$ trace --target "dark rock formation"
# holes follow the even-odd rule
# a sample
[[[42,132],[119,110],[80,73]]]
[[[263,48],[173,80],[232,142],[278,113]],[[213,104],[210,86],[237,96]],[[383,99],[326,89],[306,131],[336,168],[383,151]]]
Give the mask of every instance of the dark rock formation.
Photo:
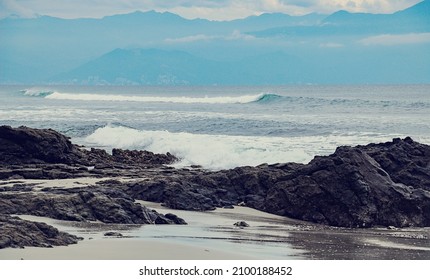
[[[234,223],[234,226],[242,228],[247,227],[251,226],[250,225],[244,221],[241,221]]]
[[[117,188],[94,187],[85,188],[81,187],[71,188],[46,188],[39,192],[35,192],[30,189],[26,191],[21,188],[8,187],[4,187],[0,193],[0,213],[7,214],[24,214],[49,217],[56,219],[74,221],[100,221],[106,223],[131,224],[153,224],[162,219],[171,224],[183,224],[179,218],[171,219],[146,207],[134,202],[132,198]]]
[[[86,151],[74,145],[64,136],[52,130],[39,130],[21,127],[17,129],[2,126],[0,132],[0,179],[39,178],[66,178],[83,176],[114,177],[119,176],[145,179],[126,183],[107,181],[94,188],[82,188],[46,190],[45,194],[36,193],[17,187],[18,192],[5,188],[0,194],[0,213],[34,214],[69,220],[98,220],[108,223],[171,223],[175,220],[148,210],[135,203],[134,198],[161,203],[169,208],[201,211],[241,204],[271,213],[323,224],[345,227],[368,227],[376,225],[401,227],[410,226],[430,226],[430,146],[414,142],[411,138],[395,139],[391,142],[353,147],[339,147],[332,155],[315,157],[309,164],[290,163],[237,168],[215,172],[198,169],[175,169],[161,166],[160,163],[170,163],[176,159],[171,154],[155,155],[149,152],[114,150],[112,155],[97,149]]]
[[[151,152],[147,151],[126,150],[118,149],[113,149],[112,152],[113,161],[128,164],[149,164],[156,165],[167,164],[171,164],[179,160],[176,157],[169,153],[163,154],[155,154]]]
[[[337,226],[350,227],[367,227],[377,225],[404,227],[405,226],[430,226],[430,192],[424,190],[422,185],[405,185],[401,182],[393,180],[387,170],[383,169],[380,164],[360,147],[339,147],[333,155],[325,157],[317,157],[307,165],[294,170],[286,170],[286,180],[279,180],[268,189],[264,204],[260,209],[273,213],[310,221]],[[393,144],[399,146],[408,145],[404,140]],[[430,160],[423,157],[422,160]],[[415,161],[411,157],[410,162]]]
[[[430,191],[430,174],[429,170],[430,158],[430,151],[429,146],[415,142],[409,137],[407,137],[403,140],[397,138],[390,142],[382,144],[372,144],[365,146],[358,146],[360,148],[378,162],[382,169],[388,173],[394,182],[401,183],[405,185],[412,186]]]
[[[256,167],[242,167],[216,172],[202,172],[196,175],[182,174],[160,177],[155,180],[129,183],[127,190],[133,197],[156,202],[162,202],[165,206],[177,209],[194,210],[209,210],[231,204],[245,203],[249,207],[276,214],[318,223],[344,227],[367,227],[378,225],[402,227],[409,226],[430,226],[430,146],[419,144],[408,138],[402,140],[396,139],[392,142],[354,147],[339,147],[333,155],[316,157],[307,165],[293,163],[270,165],[263,165]]]
[[[21,248],[29,246],[38,247],[43,247],[62,246],[71,244],[75,244],[81,239],[76,236],[63,232],[58,231],[57,229],[44,223],[26,221],[16,217],[0,214],[0,249],[9,247],[16,248]]]
[[[117,164],[136,165],[152,165],[171,164],[179,159],[170,154],[156,154],[146,151],[134,151],[114,149],[111,156],[106,151],[97,149],[85,150],[71,143],[67,137],[51,129],[36,129],[25,127],[13,128],[9,126],[0,126],[0,164],[7,165],[36,164],[46,163],[53,164],[69,164],[112,166]],[[0,178],[5,178],[4,173]],[[38,175],[42,177],[43,173]]]
[[[177,160],[172,154],[160,155],[145,151],[132,151],[115,149],[112,156],[103,150],[93,149],[88,151],[71,143],[67,137],[55,131],[48,129],[34,129],[25,127],[13,128],[6,126],[0,126],[0,180],[9,179],[62,179],[89,176],[94,177],[137,176],[143,170],[156,167],[162,170],[162,164],[170,164]],[[186,224],[184,220],[174,215],[163,215],[147,208],[137,203],[119,187],[105,188],[97,186],[85,188],[46,188],[41,191],[35,191],[32,186],[17,184],[12,186],[0,187],[0,214],[24,214],[49,217],[57,219],[75,221],[100,221],[106,223],[135,224]],[[59,232],[54,228],[41,223],[32,223],[4,215],[0,215],[0,248],[31,246],[45,247],[77,243],[76,237]]]
[[[171,213],[168,213],[164,215],[166,219],[170,220],[172,222],[170,223],[179,224],[185,225],[187,224],[184,219],[181,218],[176,215]]]
[[[68,138],[61,134],[51,129],[34,129],[26,127],[12,128],[9,126],[0,126],[0,163],[5,164],[42,163],[64,163],[68,164],[81,161],[83,154],[76,146],[72,144]]]
[[[103,234],[105,235],[103,236],[108,237],[115,237],[119,238],[124,236],[120,233],[118,232],[107,232]]]

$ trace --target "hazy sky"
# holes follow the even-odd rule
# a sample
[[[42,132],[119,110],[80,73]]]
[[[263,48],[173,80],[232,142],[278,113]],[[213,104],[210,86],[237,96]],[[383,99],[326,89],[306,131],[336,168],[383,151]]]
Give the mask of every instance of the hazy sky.
[[[231,0],[137,0],[0,0],[0,17],[5,17],[14,14],[24,17],[32,17],[36,15],[47,15],[65,18],[94,17],[99,18],[104,16],[141,10],[142,11],[152,10],[173,12],[187,18],[204,18],[218,20],[225,20],[245,17],[251,15],[257,15],[266,12],[281,12],[293,15],[300,15],[314,12],[327,14],[342,9],[354,12],[389,13],[409,7],[422,0],[300,0],[251,0],[247,1]]]

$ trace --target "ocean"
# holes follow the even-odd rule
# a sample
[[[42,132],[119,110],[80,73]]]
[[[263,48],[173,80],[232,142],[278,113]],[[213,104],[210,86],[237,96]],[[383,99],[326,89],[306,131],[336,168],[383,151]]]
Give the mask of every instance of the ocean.
[[[69,136],[73,142],[88,147],[104,148],[109,151],[114,147],[128,149],[143,149],[157,153],[170,152],[182,160],[174,166],[199,165],[207,169],[218,170],[247,165],[255,166],[264,163],[293,162],[308,163],[315,155],[327,155],[333,153],[338,145],[355,145],[390,141],[394,138],[409,136],[422,143],[430,144],[430,85],[392,85],[328,86],[304,85],[298,86],[226,87],[216,86],[199,87],[195,86],[166,87],[128,86],[0,86],[0,125],[25,126],[54,129]]]

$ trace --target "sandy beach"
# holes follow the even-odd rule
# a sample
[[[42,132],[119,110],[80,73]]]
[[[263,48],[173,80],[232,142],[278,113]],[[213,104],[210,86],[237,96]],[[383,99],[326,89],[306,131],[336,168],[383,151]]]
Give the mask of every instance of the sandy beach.
[[[137,201],[143,205],[163,214],[173,213],[185,219],[189,225],[130,225],[108,224],[97,222],[72,222],[28,215],[19,215],[22,219],[47,223],[61,230],[84,238],[78,244],[51,248],[40,248],[28,247],[24,249],[16,249],[8,248],[0,250],[0,259],[7,260],[31,259],[46,260],[82,260],[169,259],[175,260],[200,259],[351,259],[430,259],[430,228],[388,229],[384,228],[362,229],[348,229],[317,225],[266,213],[250,208],[237,206],[233,209],[220,209],[204,212],[172,210],[155,203],[144,201]],[[86,178],[78,179],[50,180],[26,180],[25,184],[35,184],[39,187],[69,187],[90,185],[102,179]],[[121,233],[122,237],[105,237],[105,233],[112,231]],[[242,228],[233,225],[239,221],[245,221],[251,226]]]
[[[274,240],[275,236],[270,235],[270,231],[276,230],[290,219],[269,214],[246,207],[237,207],[233,209],[219,209],[209,212],[176,211],[163,207],[159,204],[145,201],[137,201],[142,204],[161,213],[174,213],[185,218],[189,225],[126,225],[62,221],[48,218],[28,215],[19,215],[20,218],[31,221],[44,222],[57,228],[84,238],[81,242],[75,245],[46,248],[4,249],[0,251],[0,259],[38,259],[42,260],[53,259],[73,260],[84,259],[109,259],[114,260],[135,259],[257,259],[262,257],[270,259],[273,254],[279,254],[278,259],[284,250],[293,251],[289,246],[279,246],[279,240]],[[100,180],[93,178],[80,178],[78,179],[48,180],[26,180],[26,184],[37,184],[39,188],[50,187],[73,187],[92,184]],[[248,228],[240,228],[233,225],[236,221],[248,221],[252,226]],[[107,237],[102,235],[109,231],[114,231],[122,234],[123,238]]]
[[[250,259],[245,255],[237,254],[220,251],[204,249],[204,247],[190,246],[160,241],[151,241],[123,239],[102,239],[98,240],[89,240],[83,241],[78,244],[65,247],[47,248],[6,249],[0,250],[0,259],[5,260],[18,260],[22,259],[27,260],[148,260],[179,260],[188,259],[211,260],[238,259]]]
[[[77,223],[61,221],[40,217],[24,215],[19,216],[23,219],[47,223],[65,231],[81,236],[84,240],[75,245],[46,248],[7,249],[0,250],[0,259],[32,259],[47,260],[51,259],[74,260],[102,260],[149,259],[156,260],[169,259],[173,260],[184,259],[211,259],[215,260],[230,259],[255,259],[259,256],[251,252],[252,247],[243,251],[234,249],[234,243],[231,248],[226,240],[240,245],[241,240],[251,242],[250,237],[217,237],[215,226],[222,230],[228,228],[234,230],[232,223],[234,216],[252,215],[252,209],[241,209],[238,213],[218,211],[220,215],[213,215],[214,233],[204,232],[211,226],[207,223],[209,216],[205,213],[194,213],[190,212],[188,217],[191,221],[191,226],[158,225],[146,225],[142,226],[130,225],[107,225],[99,223]],[[123,234],[124,238],[104,237],[102,233],[114,230]],[[257,224],[268,224],[262,221]],[[153,203],[145,203],[154,207]]]

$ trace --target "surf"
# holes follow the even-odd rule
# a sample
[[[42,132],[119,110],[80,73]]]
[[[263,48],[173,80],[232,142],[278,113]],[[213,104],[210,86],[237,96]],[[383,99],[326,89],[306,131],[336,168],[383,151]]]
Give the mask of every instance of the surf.
[[[183,132],[173,132],[158,130],[140,130],[129,127],[121,126],[107,125],[97,129],[83,140],[83,145],[101,148],[108,150],[114,148],[146,150],[156,153],[171,153],[182,160],[174,166],[179,167],[198,165],[210,170],[228,169],[240,166],[255,166],[265,163],[269,164],[290,162],[307,163],[316,155],[327,155],[333,153],[338,146],[363,144],[373,141],[378,141],[382,142],[391,140],[391,136],[368,133],[335,133],[322,136],[281,137],[220,135],[202,134]]]
[[[283,96],[273,93],[261,93],[256,100],[252,102],[264,103],[276,101],[283,98]]]
[[[24,90],[20,90],[20,93],[25,96],[34,97],[46,97],[54,93],[54,91],[41,89],[22,89]]]
[[[164,153],[169,152],[182,160],[175,167],[181,167],[195,165],[199,165],[207,169],[214,170],[218,170],[232,168],[239,166],[251,165],[255,166],[265,162],[272,163],[290,161],[306,162],[311,159],[311,155],[306,153],[301,147],[295,147],[291,148],[285,144],[285,138],[278,137],[241,136],[200,134],[184,132],[154,131],[142,130],[121,126],[108,125],[93,131],[95,132],[85,138],[84,145],[103,148],[109,151],[111,148],[115,148],[146,150],[156,153]]]
[[[27,89],[19,91],[25,96],[40,97],[47,99],[54,100],[90,101],[125,102],[163,103],[201,104],[241,104],[265,102],[269,102],[281,98],[281,96],[273,93],[264,93],[234,96],[208,96],[206,95],[201,97],[195,96],[162,96],[140,95],[101,94],[87,93],[70,93],[39,89]]]

